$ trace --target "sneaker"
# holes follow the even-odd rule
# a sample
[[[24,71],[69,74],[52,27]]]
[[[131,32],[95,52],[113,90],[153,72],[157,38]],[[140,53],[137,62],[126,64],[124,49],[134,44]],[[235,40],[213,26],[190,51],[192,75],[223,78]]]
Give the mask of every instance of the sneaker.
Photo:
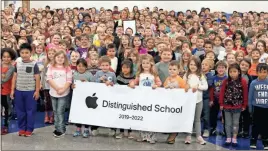
[[[134,133],[132,132],[130,132],[128,136],[128,139],[133,139],[134,137]]]
[[[53,132],[53,136],[56,136],[57,131],[55,129]]]
[[[208,130],[204,130],[203,137],[208,138],[209,136],[209,131]]]
[[[25,133],[25,137],[29,137],[32,136],[32,132],[26,131]]]
[[[87,129],[88,130],[84,130],[83,135],[84,138],[88,138],[89,136],[89,130]]]
[[[99,132],[98,130],[93,130],[91,134],[93,135],[91,136],[96,136],[100,133]]]
[[[255,149],[257,148],[256,143],[257,143],[255,139],[250,139],[250,148]]]
[[[60,132],[56,132],[55,134],[56,136],[54,137],[59,138],[65,135],[65,133]]]
[[[225,142],[225,145],[228,146],[231,144],[232,139],[231,138],[227,138]]]
[[[121,139],[123,136],[123,134],[121,133],[117,133],[119,134],[116,134],[115,138],[117,139]]]
[[[233,147],[237,147],[238,145],[237,139],[236,138],[232,138],[232,145]]]
[[[81,136],[81,131],[77,130],[76,130],[73,135],[73,137]]]
[[[197,143],[198,143],[202,145],[206,145],[206,142],[200,135],[197,139]]]
[[[185,140],[185,144],[191,144],[191,136],[187,136]]]
[[[25,131],[24,130],[20,130],[18,133],[19,136],[25,136]]]
[[[1,131],[1,135],[5,135],[8,134],[8,128],[7,127],[3,127]]]

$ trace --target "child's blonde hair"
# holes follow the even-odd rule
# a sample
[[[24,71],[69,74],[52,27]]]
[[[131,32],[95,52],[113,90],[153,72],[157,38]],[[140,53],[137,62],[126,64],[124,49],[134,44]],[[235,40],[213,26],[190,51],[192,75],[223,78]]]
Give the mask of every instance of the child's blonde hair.
[[[52,65],[53,66],[55,67],[56,65],[56,57],[60,55],[63,55],[64,57],[64,61],[63,65],[65,68],[69,66],[69,62],[65,52],[60,50],[61,51],[56,52],[54,57],[53,60],[54,58]]]
[[[136,58],[136,63],[138,63],[140,58],[140,56],[138,52],[133,49],[131,49],[133,50],[129,53],[127,57],[130,58],[133,54]],[[133,63],[135,63],[134,61]],[[132,59],[132,61],[133,61],[133,60]]]
[[[153,58],[152,56],[148,54],[143,54],[145,55],[141,55],[140,58],[138,66],[138,68],[136,76],[139,77],[141,73],[145,72],[144,71],[142,67],[142,63],[144,60],[148,60],[150,62],[151,66],[150,73],[154,76],[156,77],[158,75],[157,71],[155,67],[155,63]]]
[[[206,62],[207,63],[209,64],[210,68],[210,70],[214,68],[214,61],[210,59],[207,58],[203,60],[202,63]]]
[[[244,51],[240,50],[238,50],[237,52],[236,50],[235,57],[237,60],[238,55],[243,54],[243,57],[245,57],[245,55]]]
[[[50,63],[51,63],[52,60],[49,59],[48,55],[50,51],[53,51],[55,54],[56,50],[53,48],[49,48],[46,53],[47,55],[45,62],[45,66],[46,66]],[[53,58],[54,58],[54,57],[53,56]]]
[[[183,56],[185,55],[189,55],[189,62],[190,60],[191,55],[192,57],[192,53],[189,51],[184,51],[181,56],[180,63],[180,69],[183,70],[184,70],[184,65]]]

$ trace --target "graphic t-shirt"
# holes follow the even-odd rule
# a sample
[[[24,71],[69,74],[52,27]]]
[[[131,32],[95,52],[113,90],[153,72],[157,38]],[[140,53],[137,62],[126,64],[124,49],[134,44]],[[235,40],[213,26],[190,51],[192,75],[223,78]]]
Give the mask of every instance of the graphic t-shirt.
[[[215,76],[213,81],[213,85],[212,85],[214,89],[214,99],[215,97],[218,101],[219,98],[220,90],[221,89],[223,80],[227,79],[227,76],[226,75],[222,77],[216,76]]]
[[[155,81],[155,77],[151,74],[143,73],[141,73],[139,77],[139,85],[142,86],[147,86],[152,87],[153,86],[155,82],[153,81]]]

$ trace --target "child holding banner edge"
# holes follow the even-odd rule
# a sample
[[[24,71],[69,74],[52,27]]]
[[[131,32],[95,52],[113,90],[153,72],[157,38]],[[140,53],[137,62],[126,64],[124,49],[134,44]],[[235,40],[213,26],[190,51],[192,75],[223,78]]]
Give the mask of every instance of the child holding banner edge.
[[[185,81],[178,75],[180,70],[180,64],[179,62],[174,60],[170,62],[168,67],[169,75],[165,81],[164,83],[164,87],[167,89],[179,88],[183,88],[184,90],[186,83],[185,85]],[[177,133],[174,133],[170,134],[167,140],[168,145],[169,144],[174,144],[175,142],[175,138],[176,140]]]
[[[154,89],[161,86],[162,84],[162,83],[159,77],[156,68],[155,70],[155,65],[154,60],[152,56],[148,54],[143,54],[145,55],[141,55],[140,60],[138,67],[138,69],[135,80],[131,81],[128,87],[135,88],[135,85],[146,86],[152,87]],[[156,142],[156,133],[154,132],[148,132],[140,131],[137,140],[138,142],[147,141],[153,144]]]
[[[186,82],[185,92],[186,90],[186,92],[191,88],[194,93],[196,92],[197,94],[197,100],[196,104],[194,121],[194,125],[196,132],[196,134],[197,142],[202,145],[205,145],[206,143],[202,137],[201,134],[201,116],[203,105],[203,100],[202,102],[203,96],[203,91],[204,91],[208,89],[208,85],[207,81],[205,77],[201,72],[201,63],[198,57],[192,56],[189,63],[188,64],[188,70],[186,73],[183,78]],[[186,138],[185,140],[185,144],[191,144],[191,133],[189,133]]]

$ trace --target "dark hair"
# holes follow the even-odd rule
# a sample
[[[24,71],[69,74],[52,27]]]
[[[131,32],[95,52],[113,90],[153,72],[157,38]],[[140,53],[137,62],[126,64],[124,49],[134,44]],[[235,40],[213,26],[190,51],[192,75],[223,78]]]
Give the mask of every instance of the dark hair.
[[[252,50],[251,53],[252,55],[252,52],[256,51],[260,54],[261,54],[260,50],[256,48]]]
[[[8,53],[11,58],[11,60],[15,60],[16,56],[15,51],[11,48],[3,48],[1,51],[1,60],[5,52]]]
[[[111,43],[112,44],[108,44],[107,49],[115,48],[115,44]]]
[[[214,43],[212,41],[208,40],[206,40],[204,44],[204,46],[207,44],[211,45],[213,49]]]
[[[176,66],[179,70],[180,68],[180,62],[176,60],[172,60],[169,64],[169,66]]]
[[[21,44],[19,51],[19,53],[22,49],[26,49],[30,51],[31,52],[32,52],[32,48],[30,44],[28,43],[25,43]]]
[[[259,72],[263,70],[268,71],[268,65],[265,63],[259,63],[257,66],[257,70],[256,68],[257,72]]]
[[[199,58],[195,56],[192,56],[189,61],[188,66],[187,64],[188,70],[191,62],[192,61],[194,61],[197,68],[196,75],[200,77],[201,77],[201,62]],[[188,78],[191,73],[191,72],[189,69],[186,73],[186,74],[187,80]]]
[[[125,59],[125,60],[123,60],[123,62],[121,63],[121,69],[123,67],[123,65],[125,65],[130,68],[130,74],[132,75],[133,74],[133,63],[131,59]],[[121,71],[122,72],[122,71]],[[122,73],[121,74],[122,74]]]
[[[50,6],[46,5],[48,6],[44,7],[50,9]]]
[[[237,69],[239,73],[238,78],[239,82],[240,80],[241,82],[242,74],[240,67],[238,63],[235,63],[231,64],[228,68],[228,81],[231,81],[232,80],[230,74],[229,73],[231,69]]]
[[[264,51],[266,54],[267,51],[266,46],[266,42],[263,40],[258,40],[256,44],[256,48],[257,48],[257,44],[260,43],[262,43],[264,47]]]
[[[243,43],[244,42],[246,38],[245,39],[245,34],[240,30],[236,30],[234,34],[233,35],[232,39],[234,40],[238,39],[236,38],[236,34],[240,34],[241,35],[241,39]]]
[[[87,61],[83,58],[81,58],[77,60],[76,64],[77,66],[81,63],[83,66],[87,67]]]
[[[75,52],[79,54],[80,57],[81,54],[76,50],[71,50],[70,52],[70,57],[72,54],[73,53]]]
[[[251,66],[251,60],[246,58],[244,58],[240,63],[241,65],[241,62],[247,62],[245,63],[249,64],[249,69]]]

